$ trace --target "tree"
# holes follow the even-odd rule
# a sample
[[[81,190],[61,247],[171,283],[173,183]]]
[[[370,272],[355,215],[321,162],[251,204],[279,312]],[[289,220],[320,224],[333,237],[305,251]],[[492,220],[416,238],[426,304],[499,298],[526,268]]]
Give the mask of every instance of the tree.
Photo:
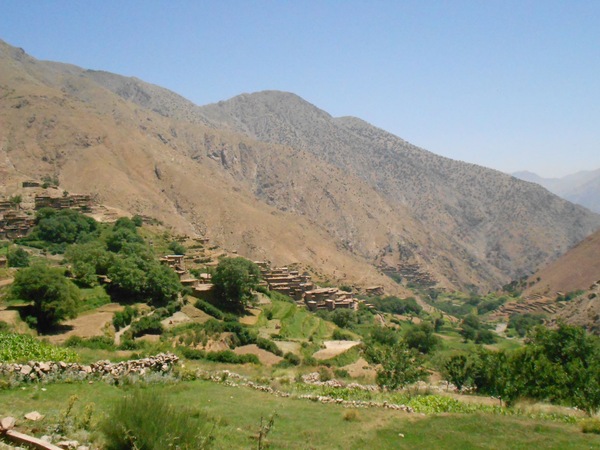
[[[174,254],[179,255],[185,255],[186,250],[184,246],[178,242],[176,241],[171,241],[168,246],[169,250]]]
[[[33,302],[33,316],[36,322],[37,329],[41,332],[48,331],[65,319],[76,317],[81,298],[79,289],[65,277],[62,269],[50,267],[42,264],[38,264],[18,271],[11,287],[11,297],[26,301]]]
[[[380,367],[377,371],[376,382],[382,388],[393,390],[426,378],[427,372],[421,367],[422,359],[420,354],[413,349],[409,349],[405,343],[401,341],[393,346],[372,346],[367,349],[366,355],[372,363],[379,365]]]
[[[408,346],[417,350],[422,353],[426,354],[432,351],[441,344],[441,339],[434,335],[434,327],[428,322],[423,322],[412,327],[405,334],[404,338]]]
[[[30,260],[29,253],[22,249],[23,248],[18,247],[17,249],[8,253],[8,267],[18,267],[20,268],[29,266]]]
[[[92,286],[97,284],[97,275],[106,275],[116,256],[112,253],[106,250],[102,242],[97,241],[81,244],[75,244],[68,247],[65,252],[65,259],[71,264],[71,271],[75,278],[83,285]]]
[[[442,375],[445,380],[453,384],[460,390],[464,386],[472,384],[472,362],[466,354],[459,353],[452,355],[445,360],[441,368]]]
[[[36,218],[36,226],[33,231],[32,235],[37,238],[44,241],[57,244],[70,244],[75,242],[85,235],[94,232],[97,228],[97,222],[93,219],[73,210],[57,210],[50,208],[43,208],[38,211]]]
[[[212,278],[214,286],[214,294],[219,307],[229,311],[240,312],[244,310],[252,296],[252,290],[256,288],[260,275],[260,271],[257,265],[244,258],[237,257],[235,258],[224,258],[220,261]]]

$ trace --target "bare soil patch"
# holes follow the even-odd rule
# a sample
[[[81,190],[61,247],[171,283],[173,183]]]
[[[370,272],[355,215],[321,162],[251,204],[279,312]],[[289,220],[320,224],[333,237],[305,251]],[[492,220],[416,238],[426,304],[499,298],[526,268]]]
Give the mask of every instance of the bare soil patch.
[[[162,320],[161,323],[165,328],[171,328],[180,324],[192,321],[190,317],[182,311],[176,311],[173,315]]]
[[[248,354],[252,354],[256,355],[262,364],[269,365],[273,365],[279,363],[283,358],[276,355],[260,348],[254,344],[237,347],[233,350],[235,354],[241,355]]]
[[[351,348],[355,346],[360,344],[360,341],[324,341],[325,349],[322,349],[313,354],[313,357],[320,360],[324,360],[332,358],[337,356],[345,352]]]
[[[290,352],[297,355],[300,355],[301,344],[297,342],[289,341],[274,341],[277,346],[284,354]]]
[[[187,303],[181,310],[184,314],[190,318],[193,322],[198,323],[204,323],[213,317],[201,310]]]
[[[281,328],[281,320],[279,319],[273,319],[268,321],[267,325],[259,330],[259,335],[262,337],[266,338],[270,338],[272,334],[279,334],[279,332]]]
[[[260,313],[261,315],[261,310],[256,308],[254,308],[247,310],[250,314],[240,318],[239,321],[241,324],[248,325],[254,325],[257,323]]]
[[[78,336],[83,338],[87,338],[95,336],[102,336],[106,324],[112,323],[113,316],[113,312],[96,310],[95,312],[89,314],[85,314],[64,323],[64,326],[67,331],[57,334],[47,336],[47,339],[52,343],[61,343],[68,339],[71,336]]]
[[[341,367],[348,372],[351,377],[356,378],[361,378],[374,379],[376,374],[376,370],[372,367],[369,364],[365,359],[361,357],[355,362],[346,366]]]

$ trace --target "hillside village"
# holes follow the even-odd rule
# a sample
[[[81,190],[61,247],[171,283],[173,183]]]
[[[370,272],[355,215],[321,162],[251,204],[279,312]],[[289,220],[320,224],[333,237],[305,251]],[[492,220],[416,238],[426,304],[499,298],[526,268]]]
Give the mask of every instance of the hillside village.
[[[0,292],[0,450],[24,446],[51,450],[265,448],[600,448],[600,215],[556,197],[538,186],[486,168],[438,156],[357,118],[332,116],[294,94],[272,90],[245,95],[200,107],[172,92],[134,78],[38,60],[0,40]]]

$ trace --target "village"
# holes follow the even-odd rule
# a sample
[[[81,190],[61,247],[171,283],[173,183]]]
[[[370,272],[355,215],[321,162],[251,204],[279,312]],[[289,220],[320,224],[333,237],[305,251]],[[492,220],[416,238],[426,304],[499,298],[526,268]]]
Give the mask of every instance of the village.
[[[94,202],[90,194],[70,194],[55,187],[45,188],[41,182],[33,181],[24,181],[18,195],[7,198],[0,198],[0,239],[14,240],[25,237],[35,225],[34,212],[43,208],[64,209],[72,209],[89,213],[103,208]],[[287,296],[294,300],[298,306],[305,307],[310,311],[344,309],[357,310],[363,300],[356,298],[352,292],[335,287],[321,287],[312,281],[312,277],[308,272],[286,266],[280,267],[272,267],[270,261],[254,261],[260,269],[261,277],[259,285],[267,289]],[[177,273],[183,286],[190,288],[194,297],[209,301],[213,300],[213,285],[211,281],[211,274],[207,271],[201,272],[194,276],[188,269],[192,266],[197,267],[198,256],[192,253],[187,255],[169,254],[160,258],[161,263],[170,267]],[[217,259],[228,254],[222,251],[214,254],[200,266],[208,268],[217,264]],[[367,296],[383,295],[383,287],[379,286],[363,288],[363,293]],[[210,241],[205,237],[196,237],[182,236],[181,240],[188,240],[203,247]],[[0,256],[0,267],[7,267],[7,261],[5,256]],[[108,220],[117,220],[115,216],[109,216]],[[369,309],[373,305],[365,304]]]

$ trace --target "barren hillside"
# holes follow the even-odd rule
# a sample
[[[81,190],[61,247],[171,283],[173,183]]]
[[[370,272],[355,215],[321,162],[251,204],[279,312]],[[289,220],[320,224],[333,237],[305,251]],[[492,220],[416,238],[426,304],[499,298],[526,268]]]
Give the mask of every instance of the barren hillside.
[[[8,194],[22,179],[57,176],[65,190],[95,194],[101,202],[135,213],[151,215],[180,230],[205,235],[218,244],[252,258],[268,258],[279,264],[299,262],[332,279],[394,287],[392,281],[382,276],[375,266],[406,281],[455,288],[477,286],[487,290],[531,271],[557,257],[600,226],[600,217],[551,195],[542,188],[484,168],[436,156],[355,118],[334,118],[291,93],[269,92],[247,95],[201,108],[169,91],[137,80],[62,64],[37,61],[20,50],[0,42],[0,193]]]

